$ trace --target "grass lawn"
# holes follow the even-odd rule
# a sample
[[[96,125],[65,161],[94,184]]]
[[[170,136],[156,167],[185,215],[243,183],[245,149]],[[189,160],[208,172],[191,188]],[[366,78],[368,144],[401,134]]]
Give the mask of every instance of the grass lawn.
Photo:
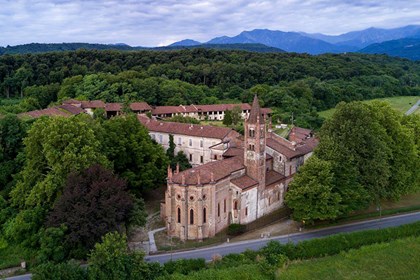
[[[370,245],[338,255],[304,261],[293,261],[286,269],[281,269],[277,276],[277,279],[366,279],[420,279],[420,237],[411,238],[398,240],[388,243]]]
[[[380,101],[384,101],[389,102],[392,108],[403,113],[404,113],[414,105],[420,98],[419,96],[400,96],[396,97],[392,97],[382,98],[364,101],[365,102]],[[335,111],[335,108],[319,112],[320,116],[326,119],[331,118]],[[417,110],[416,113],[419,113],[419,110]]]

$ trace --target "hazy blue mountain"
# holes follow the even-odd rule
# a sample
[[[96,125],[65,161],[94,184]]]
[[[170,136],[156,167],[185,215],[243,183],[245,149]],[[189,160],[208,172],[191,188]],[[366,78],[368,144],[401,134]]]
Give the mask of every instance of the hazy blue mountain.
[[[236,36],[232,37],[223,36],[215,38],[207,42],[207,44],[219,44],[250,43],[258,43],[282,49],[289,52],[307,53],[311,54],[332,53],[336,53],[352,51],[356,51],[357,48],[346,46],[339,46],[317,39],[304,36],[296,32],[289,32],[275,31],[264,29],[257,29],[250,31],[245,31]]]
[[[196,41],[191,39],[186,39],[181,41],[179,41],[171,44],[168,46],[192,46],[201,45],[201,42]]]
[[[353,46],[359,48],[363,48],[374,43],[380,43],[386,41],[394,40],[404,38],[420,38],[420,25],[411,25],[392,29],[369,28],[364,30],[350,32],[336,36],[320,34],[321,33],[311,34],[300,32],[301,35],[313,38],[322,40],[332,44],[340,45]]]
[[[284,50],[277,48],[264,45],[263,44],[247,43],[243,44],[236,43],[232,44],[204,44],[188,46],[177,46],[169,45],[171,46],[152,48],[155,50],[173,50],[184,49],[203,48],[208,49],[229,50],[241,50],[254,52],[269,53],[274,53],[285,52]]]
[[[393,40],[380,43],[376,43],[368,46],[358,52],[364,53],[373,54],[386,54],[392,56],[402,57],[414,60],[420,60],[420,38],[403,38],[405,39]]]

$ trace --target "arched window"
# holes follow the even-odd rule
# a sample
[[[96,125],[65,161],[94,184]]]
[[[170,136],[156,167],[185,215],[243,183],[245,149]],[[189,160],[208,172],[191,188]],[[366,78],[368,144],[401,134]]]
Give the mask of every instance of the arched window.
[[[206,208],[203,208],[203,223],[206,223]]]
[[[191,225],[194,224],[194,213],[193,209],[190,209],[190,223]]]
[[[177,210],[177,222],[180,223],[181,223],[181,211],[179,207]]]
[[[238,208],[238,203],[235,199],[234,204],[234,210],[237,210]]]

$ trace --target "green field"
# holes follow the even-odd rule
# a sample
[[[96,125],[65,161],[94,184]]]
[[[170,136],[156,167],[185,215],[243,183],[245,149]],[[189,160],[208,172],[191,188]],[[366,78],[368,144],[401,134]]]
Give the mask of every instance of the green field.
[[[375,279],[420,279],[420,237],[397,240],[389,243],[366,246],[356,250],[352,250],[346,253],[342,253],[338,255],[305,261],[294,261],[289,266],[278,273],[277,279]]]
[[[394,97],[382,98],[364,101],[362,102],[383,101],[389,102],[392,108],[403,113],[404,113],[414,105],[420,98],[420,96],[397,96],[399,97]],[[322,117],[326,119],[330,118],[334,113],[335,112],[335,108],[319,112],[318,114]],[[419,114],[419,108],[415,113]]]

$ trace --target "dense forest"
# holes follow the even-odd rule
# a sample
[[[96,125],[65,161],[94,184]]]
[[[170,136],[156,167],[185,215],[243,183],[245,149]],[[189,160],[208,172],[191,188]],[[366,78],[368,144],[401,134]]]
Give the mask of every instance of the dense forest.
[[[196,48],[215,49],[240,50],[256,52],[285,52],[278,48],[267,46],[263,44],[253,43],[222,44],[203,44],[187,46],[179,45],[174,45],[159,47],[134,47],[124,44],[103,44],[81,43],[31,43],[29,44],[18,45],[14,46],[0,47],[0,55],[27,54],[68,51],[74,51],[82,49],[89,50],[115,50],[122,51],[153,50],[158,51],[169,50],[192,49]]]
[[[20,99],[17,104],[2,107],[0,112],[11,112],[15,113],[42,108],[50,104],[67,98],[100,99],[109,102],[143,100],[153,105],[206,104],[226,102],[250,102],[253,95],[257,93],[264,104],[261,105],[274,108],[274,119],[290,122],[292,114],[297,125],[314,128],[318,128],[322,122],[316,111],[332,108],[341,101],[350,101],[402,95],[420,95],[420,63],[386,56],[355,54],[328,54],[316,56],[288,53],[258,53],[242,51],[197,49],[171,51],[131,51],[127,52],[115,51],[82,50],[39,54],[11,55],[0,56],[0,94],[4,99],[11,98]]]

